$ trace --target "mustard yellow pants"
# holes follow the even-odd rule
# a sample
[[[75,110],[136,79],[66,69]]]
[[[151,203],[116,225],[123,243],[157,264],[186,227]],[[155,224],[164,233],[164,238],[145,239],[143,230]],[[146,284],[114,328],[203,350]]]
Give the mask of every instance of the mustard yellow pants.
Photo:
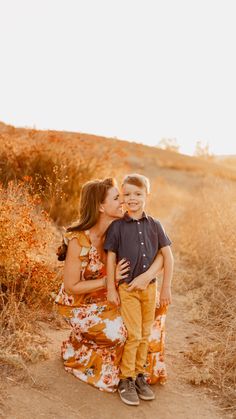
[[[119,292],[121,303],[121,313],[123,320],[128,332],[128,336],[125,345],[120,368],[121,373],[119,378],[125,378],[130,377],[135,378],[138,373],[144,373],[144,366],[147,360],[148,344],[148,339],[151,331],[151,327],[154,320],[156,303],[157,284],[155,283],[149,284],[145,290],[134,290],[130,292],[127,289],[128,285],[124,283],[119,286]]]

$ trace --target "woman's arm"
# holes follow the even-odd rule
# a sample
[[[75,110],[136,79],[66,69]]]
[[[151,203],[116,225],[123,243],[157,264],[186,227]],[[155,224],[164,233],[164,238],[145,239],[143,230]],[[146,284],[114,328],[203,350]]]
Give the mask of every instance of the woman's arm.
[[[108,302],[118,305],[120,304],[120,301],[118,293],[116,289],[115,279],[116,267],[116,255],[113,251],[108,251],[107,260],[107,298]]]
[[[77,294],[82,294],[90,292],[99,290],[105,287],[105,278],[93,280],[80,281],[81,271],[81,262],[79,257],[81,252],[81,248],[76,238],[74,238],[69,241],[67,253],[65,262],[64,271],[64,285],[66,293]]]
[[[146,288],[152,279],[162,272],[164,259],[162,254],[158,252],[152,264],[147,271],[141,274],[135,278],[133,280],[130,284],[128,288],[129,291],[132,291],[134,289],[138,289],[142,290],[146,289]]]

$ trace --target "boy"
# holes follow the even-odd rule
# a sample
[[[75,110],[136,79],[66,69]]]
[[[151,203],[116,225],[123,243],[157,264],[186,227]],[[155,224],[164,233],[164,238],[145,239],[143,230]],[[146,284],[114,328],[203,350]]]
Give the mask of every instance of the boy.
[[[171,303],[171,293],[170,288],[173,270],[173,257],[170,247],[171,243],[159,221],[147,216],[144,210],[147,196],[150,188],[149,181],[145,176],[138,174],[133,174],[125,176],[122,185],[123,200],[127,210],[123,218],[113,222],[107,232],[104,248],[108,252],[107,267],[107,295],[108,301],[117,305],[121,304],[121,314],[128,332],[128,337],[126,342],[120,367],[121,372],[118,392],[123,402],[130,405],[139,405],[139,397],[144,400],[152,400],[156,397],[146,381],[144,376],[148,347],[148,340],[154,319],[156,303],[156,278],[152,277],[148,282],[143,280],[142,273],[146,272],[152,264],[158,252],[161,251],[164,259],[164,271],[160,299],[161,306]],[[115,286],[115,269],[116,261],[124,258],[128,259],[130,266],[128,278],[119,281],[119,295]]]

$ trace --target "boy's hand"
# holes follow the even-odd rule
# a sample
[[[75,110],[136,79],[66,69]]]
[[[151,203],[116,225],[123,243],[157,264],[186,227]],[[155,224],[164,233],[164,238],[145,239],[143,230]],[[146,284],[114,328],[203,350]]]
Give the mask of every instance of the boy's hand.
[[[127,289],[128,291],[137,290],[145,290],[149,284],[149,282],[146,277],[145,274],[141,274],[134,278],[133,281],[128,285]]]
[[[162,287],[160,293],[160,307],[162,307],[168,305],[172,303],[171,290],[172,289],[168,286],[169,287]]]
[[[109,303],[114,304],[117,306],[120,305],[120,300],[118,292],[117,293],[116,289],[111,289],[113,290],[108,290],[107,293],[107,299]]]

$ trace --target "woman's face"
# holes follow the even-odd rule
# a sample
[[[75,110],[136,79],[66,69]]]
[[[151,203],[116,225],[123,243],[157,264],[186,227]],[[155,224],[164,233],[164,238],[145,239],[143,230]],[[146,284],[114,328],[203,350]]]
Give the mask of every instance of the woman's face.
[[[120,195],[119,190],[115,187],[111,187],[108,191],[105,200],[102,205],[103,211],[104,209],[104,214],[105,214],[110,217],[115,219],[117,218],[121,218],[123,215],[123,205],[122,207],[123,202]]]

